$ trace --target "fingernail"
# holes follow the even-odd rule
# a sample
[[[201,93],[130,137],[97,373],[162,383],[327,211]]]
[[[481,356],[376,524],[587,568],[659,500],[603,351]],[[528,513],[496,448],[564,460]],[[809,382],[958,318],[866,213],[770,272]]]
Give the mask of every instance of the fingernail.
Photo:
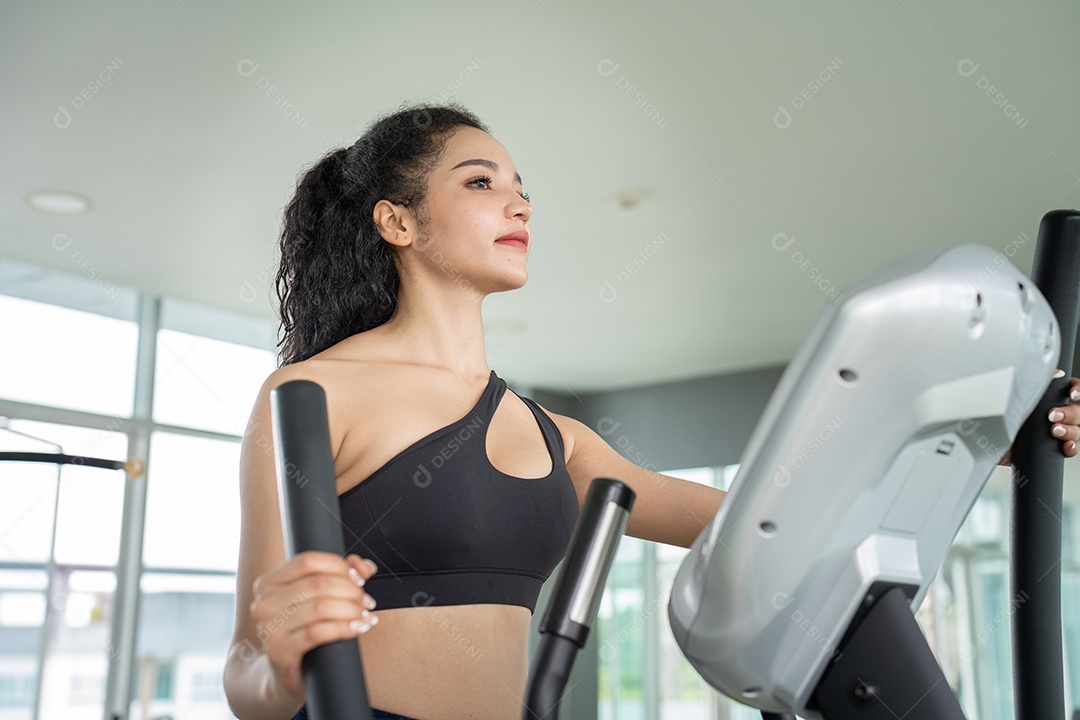
[[[1059,410],[1052,410],[1049,414],[1049,422],[1058,422],[1064,419],[1064,415],[1063,411]]]
[[[1080,401],[1080,389],[1073,389],[1070,393],[1070,399],[1073,401]]]
[[[369,610],[373,610],[376,606],[376,602],[374,598],[368,595],[366,605]]]
[[[363,587],[365,583],[364,579],[362,577],[356,569],[350,566],[349,571],[349,577],[361,587]]]
[[[1065,376],[1065,371],[1061,369],[1056,369],[1055,373],[1053,374],[1052,379],[1057,379]]]
[[[373,562],[369,559],[365,559],[365,563],[366,561],[372,568],[373,573],[378,571],[378,566]]]
[[[355,620],[350,622],[349,626],[352,631],[357,633],[361,633],[365,632],[378,623],[378,616],[370,614],[364,610],[362,619]]]
[[[1061,437],[1065,435],[1065,428],[1061,426],[1054,426],[1052,429],[1052,434],[1056,437]]]

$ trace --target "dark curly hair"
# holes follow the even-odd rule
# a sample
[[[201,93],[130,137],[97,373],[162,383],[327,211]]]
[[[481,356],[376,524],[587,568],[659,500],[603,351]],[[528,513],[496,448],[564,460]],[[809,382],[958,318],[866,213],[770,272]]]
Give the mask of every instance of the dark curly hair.
[[[490,132],[474,114],[455,103],[443,105],[421,104],[405,106],[376,120],[354,145],[329,152],[304,173],[285,211],[280,243],[280,264],[275,280],[282,326],[279,356],[280,367],[305,360],[348,337],[383,324],[395,314],[400,284],[394,250],[380,235],[372,216],[375,204],[382,199],[412,207],[422,224],[427,177],[437,164],[452,131],[463,125]]]

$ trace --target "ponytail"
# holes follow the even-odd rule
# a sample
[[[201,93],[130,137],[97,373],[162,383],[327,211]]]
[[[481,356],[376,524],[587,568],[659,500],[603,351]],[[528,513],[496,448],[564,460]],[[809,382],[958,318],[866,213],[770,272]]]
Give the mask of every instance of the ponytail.
[[[305,360],[349,337],[386,323],[395,314],[400,283],[393,247],[382,238],[372,216],[375,204],[383,198],[421,211],[428,173],[436,166],[447,139],[456,127],[469,126],[488,131],[474,114],[458,106],[413,105],[377,120],[353,146],[334,150],[315,163],[298,182],[296,193],[286,208],[280,242],[280,264],[275,281],[282,327],[279,357],[280,366]]]

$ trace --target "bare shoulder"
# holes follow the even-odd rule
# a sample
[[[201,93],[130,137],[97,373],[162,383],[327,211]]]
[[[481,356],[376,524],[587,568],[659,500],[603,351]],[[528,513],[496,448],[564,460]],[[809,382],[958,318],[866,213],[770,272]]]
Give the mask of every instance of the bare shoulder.
[[[271,391],[287,382],[301,380],[313,382],[321,387],[325,393],[332,448],[336,459],[350,434],[356,441],[366,425],[356,420],[376,413],[387,401],[386,390],[394,385],[392,368],[394,363],[383,357],[377,339],[364,337],[368,332],[351,337],[310,358],[277,368],[263,382],[256,405],[256,413],[263,422],[269,422]]]
[[[417,439],[457,419],[463,407],[467,410],[471,401],[468,391],[462,398],[446,387],[445,379],[433,370],[402,355],[401,348],[376,330],[353,336],[305,361],[297,363],[288,371],[268,382],[283,382],[288,379],[309,379],[321,385],[326,395],[328,416],[339,495],[365,479]]]
[[[578,438],[582,436],[584,432],[588,431],[588,427],[579,421],[569,417],[552,412],[538,403],[536,403],[551,419],[556,426],[562,436],[565,454],[565,462],[569,463],[573,455],[573,451]]]

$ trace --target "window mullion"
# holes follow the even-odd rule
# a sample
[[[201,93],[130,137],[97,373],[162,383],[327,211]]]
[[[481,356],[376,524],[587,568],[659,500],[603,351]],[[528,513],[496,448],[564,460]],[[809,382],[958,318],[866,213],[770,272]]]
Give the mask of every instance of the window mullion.
[[[657,590],[658,584],[656,542],[643,542],[642,562],[643,566],[643,606],[641,610],[644,616],[643,656],[642,660],[643,696],[646,720],[659,720],[660,715],[659,670],[659,638],[660,626],[657,620]]]
[[[146,472],[140,477],[125,476],[125,485],[123,517],[109,658],[105,711],[105,719],[126,719],[130,711],[131,684],[136,652],[136,635],[140,594],[141,564],[147,493]],[[148,458],[150,440],[156,353],[156,341],[161,302],[159,297],[139,294],[139,336],[136,369],[135,406],[133,430],[129,436],[128,458]]]

